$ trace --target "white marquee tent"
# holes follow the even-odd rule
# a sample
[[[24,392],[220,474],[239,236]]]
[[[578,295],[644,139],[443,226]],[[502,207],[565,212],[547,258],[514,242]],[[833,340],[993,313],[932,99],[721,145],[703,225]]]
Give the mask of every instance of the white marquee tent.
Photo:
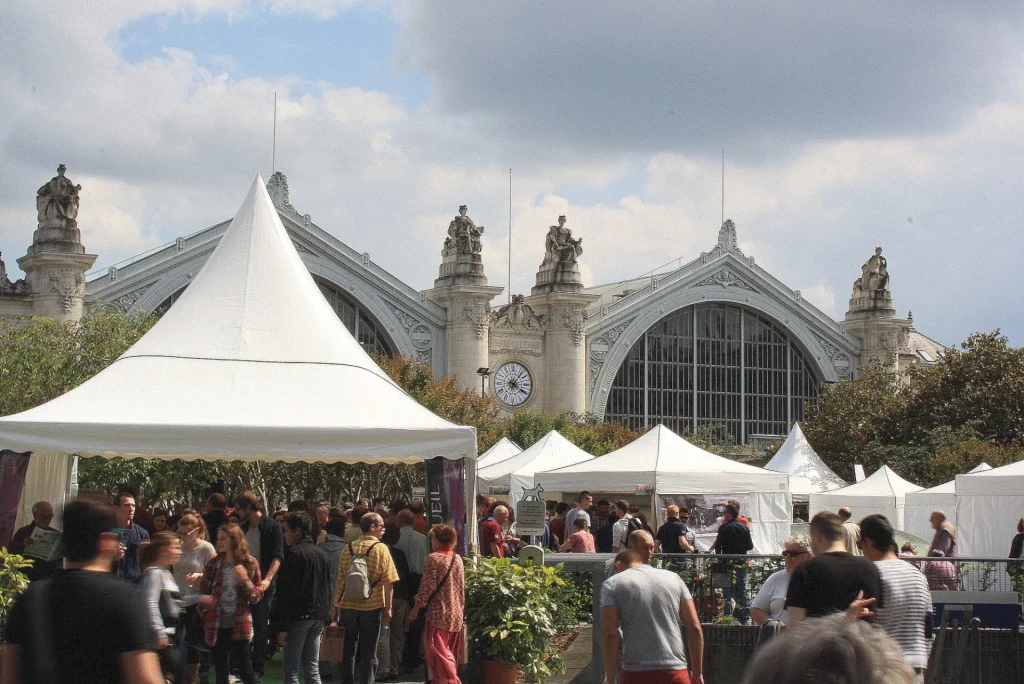
[[[584,490],[613,493],[635,493],[637,485],[653,486],[655,495],[714,495],[743,496],[747,501],[742,513],[751,519],[751,531],[756,553],[775,553],[780,551],[789,531],[792,515],[792,503],[788,488],[788,474],[769,471],[734,461],[703,450],[659,424],[640,438],[617,450],[585,462],[536,474],[535,481],[551,491],[576,492]]]
[[[799,423],[795,423],[788,436],[775,455],[764,467],[767,470],[788,473],[790,492],[794,501],[807,502],[811,492],[823,492],[845,487],[848,483],[838,476],[823,462],[810,445],[800,427]]]
[[[1016,533],[1016,524],[1024,513],[1024,460],[1015,463],[981,472],[956,476],[956,511],[958,526],[958,555],[965,557],[1004,558],[1009,551],[1012,538]]]
[[[544,470],[550,470],[593,460],[594,456],[574,445],[553,429],[532,446],[507,460],[478,469],[478,490],[485,493],[490,486],[509,487],[509,501],[514,506],[522,497],[522,489],[535,487],[535,473]]]
[[[519,445],[506,437],[502,437],[501,439],[485,452],[479,456],[477,463],[477,469],[478,471],[486,467],[509,459],[517,455],[523,451]]]
[[[868,478],[843,488],[821,493],[812,492],[810,496],[809,513],[812,517],[820,511],[835,511],[844,506],[852,510],[854,520],[859,520],[870,514],[881,514],[886,516],[896,529],[905,530],[904,510],[906,493],[920,491],[922,488],[905,480],[887,466],[883,466]]]
[[[935,510],[942,510],[953,525],[957,527],[956,501],[956,488],[955,479],[944,484],[914,492],[908,493],[905,498],[905,531],[924,539],[930,540],[934,533],[930,523],[931,513]],[[990,470],[991,466],[985,463],[981,463],[969,473],[975,473]],[[923,554],[927,549],[919,549]]]
[[[95,377],[58,398],[23,413],[0,418],[0,449],[32,452],[18,519],[25,519],[32,502],[46,498],[59,506],[69,489],[72,454],[130,458],[290,461],[411,462],[434,457],[467,458],[467,510],[472,510],[476,441],[474,429],[445,422],[402,391],[363,351],[324,298],[292,245],[259,175],[210,259],[178,301],[142,339]]]

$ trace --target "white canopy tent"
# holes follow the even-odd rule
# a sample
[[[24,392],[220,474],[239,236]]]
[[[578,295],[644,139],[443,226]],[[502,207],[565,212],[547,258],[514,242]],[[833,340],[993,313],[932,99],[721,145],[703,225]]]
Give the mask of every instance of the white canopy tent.
[[[810,493],[809,513],[812,517],[820,511],[836,511],[843,506],[851,508],[855,521],[871,514],[881,514],[886,516],[896,529],[905,530],[904,510],[906,493],[920,491],[922,488],[905,480],[887,466],[882,466],[868,478],[846,487],[826,492],[814,492]]]
[[[800,427],[799,423],[795,423],[789,434],[773,458],[763,467],[767,470],[789,474],[790,492],[794,501],[807,502],[811,492],[823,492],[845,487],[848,483],[838,476],[823,462],[810,445]]]
[[[1005,558],[1016,531],[1016,523],[1024,513],[1024,460],[1015,463],[986,471],[956,476],[956,507],[958,538],[958,555],[966,557]]]
[[[734,461],[703,450],[659,424],[640,438],[617,450],[585,462],[555,470],[535,473],[535,482],[550,490],[568,492],[587,490],[614,493],[634,493],[638,485],[654,487],[654,496],[687,495],[729,495],[747,499],[742,513],[751,520],[751,531],[756,553],[775,553],[781,551],[784,541],[788,537],[792,514],[792,503],[788,488],[788,474],[769,471]]]
[[[553,429],[532,446],[509,459],[478,469],[478,488],[482,493],[492,486],[509,487],[509,502],[514,506],[523,497],[523,488],[531,488],[535,486],[535,473],[542,470],[549,470],[593,460],[594,456],[574,445]]]
[[[908,493],[905,498],[905,531],[925,539],[931,539],[934,533],[930,523],[931,513],[936,510],[942,510],[953,525],[957,527],[956,501],[956,485],[955,479],[944,484],[914,492]],[[973,473],[986,471],[992,468],[986,463],[982,463],[968,472]],[[924,553],[926,549],[919,550]]]
[[[27,518],[33,501],[47,499],[59,505],[69,488],[71,455],[132,458],[287,461],[412,462],[435,457],[466,460],[467,510],[472,510],[476,431],[444,421],[407,395],[364,352],[323,297],[297,253],[267,193],[262,178],[257,176],[239,211],[200,273],[152,330],[98,375],[62,396],[23,413],[0,418],[0,448],[32,452],[18,519]]]
[[[501,439],[485,452],[479,456],[477,463],[477,468],[478,472],[486,467],[509,459],[521,453],[523,450],[519,445],[506,437],[502,437]]]

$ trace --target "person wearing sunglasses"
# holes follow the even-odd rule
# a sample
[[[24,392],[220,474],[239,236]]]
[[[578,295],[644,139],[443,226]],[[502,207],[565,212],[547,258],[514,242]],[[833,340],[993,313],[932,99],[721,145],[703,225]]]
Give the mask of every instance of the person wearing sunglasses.
[[[798,534],[785,541],[783,553],[785,568],[769,576],[754,599],[750,610],[751,618],[756,625],[761,626],[771,619],[785,624],[786,620],[785,604],[790,580],[795,570],[813,555],[810,549],[810,539],[804,534]]]

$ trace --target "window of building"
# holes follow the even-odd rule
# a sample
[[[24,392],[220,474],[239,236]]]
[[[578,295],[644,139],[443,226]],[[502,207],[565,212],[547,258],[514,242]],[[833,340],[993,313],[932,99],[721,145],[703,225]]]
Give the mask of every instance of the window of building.
[[[750,435],[786,435],[792,422],[803,419],[806,406],[817,398],[820,381],[798,347],[782,327],[755,311],[740,307],[716,304],[689,306],[662,319],[634,344],[614,379],[604,417],[636,429],[662,423],[678,433],[693,432],[707,425],[722,425],[738,443],[746,443]]]

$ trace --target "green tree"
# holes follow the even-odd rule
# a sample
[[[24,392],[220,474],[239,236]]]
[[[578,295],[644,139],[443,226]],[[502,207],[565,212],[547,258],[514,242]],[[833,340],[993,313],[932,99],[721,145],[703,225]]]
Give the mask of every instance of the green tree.
[[[861,463],[869,473],[886,463],[902,476],[926,487],[943,483],[985,461],[996,467],[1024,458],[1024,350],[1012,348],[1005,337],[996,332],[971,335],[958,349],[952,348],[933,366],[912,368],[905,378],[874,365],[863,370],[860,380],[844,381],[823,390],[818,402],[810,407],[803,427],[808,440],[825,462],[842,477],[852,479],[854,463]]]
[[[44,318],[20,319],[0,319],[0,393],[0,416],[20,412],[52,400],[87,380],[106,367],[138,340],[155,323],[154,319],[123,315],[115,310],[103,309],[76,322],[58,322]]]

